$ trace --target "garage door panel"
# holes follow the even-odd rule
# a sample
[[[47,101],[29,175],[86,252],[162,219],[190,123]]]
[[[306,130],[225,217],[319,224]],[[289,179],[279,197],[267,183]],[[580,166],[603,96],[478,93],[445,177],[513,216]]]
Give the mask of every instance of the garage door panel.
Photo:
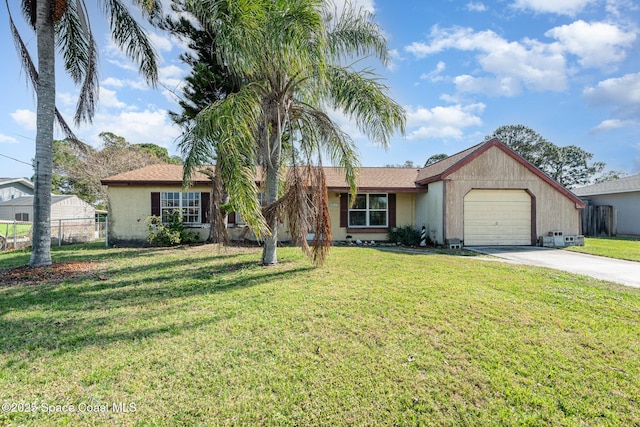
[[[473,190],[464,197],[464,244],[468,246],[479,245],[531,245],[531,198],[525,190]]]

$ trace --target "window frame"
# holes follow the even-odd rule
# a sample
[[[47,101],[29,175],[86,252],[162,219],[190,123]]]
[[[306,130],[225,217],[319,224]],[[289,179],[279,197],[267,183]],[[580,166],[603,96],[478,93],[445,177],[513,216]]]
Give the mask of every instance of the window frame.
[[[356,198],[364,196],[365,198],[365,208],[351,208],[351,195],[349,194],[347,214],[347,227],[351,229],[389,228],[389,222],[390,200],[389,193],[356,193]],[[371,196],[375,197],[384,196],[386,201],[386,207],[383,209],[371,207]],[[356,225],[352,224],[352,212],[365,213],[365,225]],[[384,224],[371,224],[371,214],[377,212],[384,212]]]
[[[165,192],[160,192],[159,203],[159,216],[164,224],[167,222],[167,216],[163,213],[175,210],[179,210],[183,218],[183,224],[195,226],[202,224],[203,213],[202,198],[201,192],[163,191]],[[170,202],[175,203],[177,200],[177,206],[163,206]],[[189,204],[193,201],[197,201],[197,205],[195,206]],[[197,221],[190,221],[186,219],[192,219],[196,217]],[[170,193],[172,197],[167,197]]]

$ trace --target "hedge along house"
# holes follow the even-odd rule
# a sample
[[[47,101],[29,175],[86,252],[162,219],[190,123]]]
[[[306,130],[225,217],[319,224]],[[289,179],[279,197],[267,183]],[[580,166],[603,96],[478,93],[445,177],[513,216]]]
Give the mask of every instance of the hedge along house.
[[[348,187],[339,169],[325,167],[333,240],[386,240],[388,228],[408,225],[420,230],[424,225],[433,243],[444,244],[449,240],[458,239],[465,245],[535,245],[539,237],[553,231],[561,231],[567,235],[578,235],[580,228],[580,209],[585,206],[577,197],[494,138],[421,169],[370,167],[360,168],[357,197],[352,203]],[[149,215],[165,216],[168,210],[182,208],[186,223],[206,239],[208,232],[208,209],[211,181],[203,174],[196,175],[190,189],[182,190],[182,167],[178,165],[154,165],[104,179],[102,183],[109,186],[110,242],[146,240],[147,232],[146,220]],[[229,229],[232,239],[252,237],[237,215],[229,215]],[[285,223],[278,233],[281,240],[291,239]]]

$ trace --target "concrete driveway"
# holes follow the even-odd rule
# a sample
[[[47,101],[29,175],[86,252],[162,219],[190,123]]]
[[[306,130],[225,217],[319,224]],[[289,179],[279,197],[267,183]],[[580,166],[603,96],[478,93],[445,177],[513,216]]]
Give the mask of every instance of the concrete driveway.
[[[640,262],[627,261],[591,255],[556,249],[528,246],[485,246],[481,247],[464,247],[466,249],[494,256],[515,263],[546,267],[584,275],[625,285],[640,288]]]

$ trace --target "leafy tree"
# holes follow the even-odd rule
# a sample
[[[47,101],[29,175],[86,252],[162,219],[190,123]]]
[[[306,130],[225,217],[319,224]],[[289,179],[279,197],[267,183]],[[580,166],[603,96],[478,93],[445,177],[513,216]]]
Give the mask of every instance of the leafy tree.
[[[564,186],[570,188],[588,184],[593,176],[602,171],[606,164],[602,162],[588,162],[592,159],[593,154],[587,152],[576,146],[572,145],[571,146],[559,147],[556,156],[549,160],[548,170],[549,175]]]
[[[388,164],[384,166],[386,167],[407,168],[418,168],[418,166],[414,164],[414,162],[410,160],[406,160],[404,164],[401,165],[397,164]]]
[[[179,156],[169,156],[167,149],[152,143],[143,143],[141,144],[135,144],[134,146],[153,155],[159,159],[161,163],[172,164],[180,164],[183,162]]]
[[[607,172],[602,174],[596,178],[595,177],[594,183],[599,183],[617,180],[625,177],[629,174],[623,171],[609,171]]]
[[[239,91],[240,83],[231,76],[226,65],[222,62],[217,54],[216,39],[199,21],[197,16],[190,14],[186,0],[172,0],[171,7],[175,14],[165,16],[157,25],[186,42],[188,50],[179,56],[180,60],[191,68],[190,74],[185,78],[185,82],[179,102],[182,112],[169,111],[169,115],[175,123],[187,129],[192,125],[192,121],[198,113],[208,106],[234,92]]]
[[[124,138],[109,132],[104,132],[99,135],[103,141],[101,149],[95,149],[89,146],[81,150],[76,149],[77,144],[72,144],[68,140],[60,141],[54,141],[54,182],[53,191],[62,194],[75,194],[82,199],[99,208],[106,208],[107,194],[106,188],[101,185],[101,179],[117,174],[154,164],[175,162],[175,159],[170,158],[166,149],[153,144],[131,144]]]
[[[372,22],[370,14],[347,7],[339,16],[333,16],[322,0],[195,0],[188,4],[190,10],[214,36],[220,61],[228,65],[230,73],[243,83],[239,91],[209,106],[196,116],[194,126],[180,143],[185,161],[185,180],[189,178],[199,163],[217,153],[217,168],[231,195],[231,202],[259,238],[264,238],[262,264],[269,265],[277,263],[278,213],[283,213],[295,238],[317,263],[324,261],[331,240],[324,172],[321,166],[324,153],[334,165],[342,167],[353,193],[355,189],[358,160],[353,142],[327,115],[326,108],[340,109],[353,118],[373,141],[385,146],[394,129],[404,129],[405,118],[403,109],[386,95],[387,89],[369,70],[359,71],[341,64],[343,59],[372,55],[383,61],[387,59],[386,43],[379,28]],[[263,166],[267,206],[263,217],[257,198],[256,169],[258,162]],[[282,159],[290,156],[292,165],[281,191]],[[312,228],[316,237],[311,253],[306,243],[306,235]],[[297,150],[305,165],[298,165],[294,155]],[[287,136],[291,143],[290,149],[285,144]]]
[[[50,247],[51,237],[50,220],[53,161],[53,127],[57,111],[55,107],[55,56],[57,47],[61,53],[65,70],[80,87],[80,95],[76,106],[75,124],[92,121],[98,96],[97,46],[88,21],[87,9],[84,0],[67,0],[63,1],[45,0],[24,0],[20,2],[22,12],[36,35],[37,57],[37,69],[13,21],[8,0],[6,0],[10,28],[25,69],[33,84],[37,95],[36,151],[34,163],[35,172],[33,233],[30,266],[51,265]],[[152,85],[157,82],[157,64],[156,55],[144,31],[130,14],[121,0],[105,0],[100,2],[109,22],[114,42],[123,49],[129,57],[140,64],[139,70]],[[132,0],[152,17],[160,12],[159,2],[152,0]]]
[[[193,125],[193,121],[197,114],[208,106],[226,97],[228,94],[239,90],[239,83],[233,79],[224,63],[220,61],[217,53],[216,42],[210,31],[206,30],[196,17],[189,13],[185,0],[172,0],[172,9],[179,14],[166,16],[158,25],[187,42],[188,51],[180,55],[179,59],[191,68],[190,74],[186,77],[179,104],[182,112],[169,111],[169,115],[175,123],[187,130]],[[225,185],[215,168],[205,167],[217,163],[217,152],[213,150],[209,159],[202,159],[203,167],[201,171],[211,179],[212,187],[210,201],[210,231],[207,241],[213,243],[221,243],[228,240],[228,235],[226,227],[227,213],[219,207],[229,204],[229,196]],[[214,143],[210,144],[215,147]]]
[[[570,146],[560,147],[547,140],[533,130],[523,125],[508,125],[499,127],[491,136],[486,136],[486,140],[496,138],[507,145],[535,166],[564,186],[570,188],[589,183],[593,176],[601,172],[606,165],[601,162],[590,163],[593,155],[576,146]]]
[[[424,165],[426,167],[430,165],[438,162],[448,157],[448,155],[443,153],[439,154],[436,154],[429,157],[426,161]]]

